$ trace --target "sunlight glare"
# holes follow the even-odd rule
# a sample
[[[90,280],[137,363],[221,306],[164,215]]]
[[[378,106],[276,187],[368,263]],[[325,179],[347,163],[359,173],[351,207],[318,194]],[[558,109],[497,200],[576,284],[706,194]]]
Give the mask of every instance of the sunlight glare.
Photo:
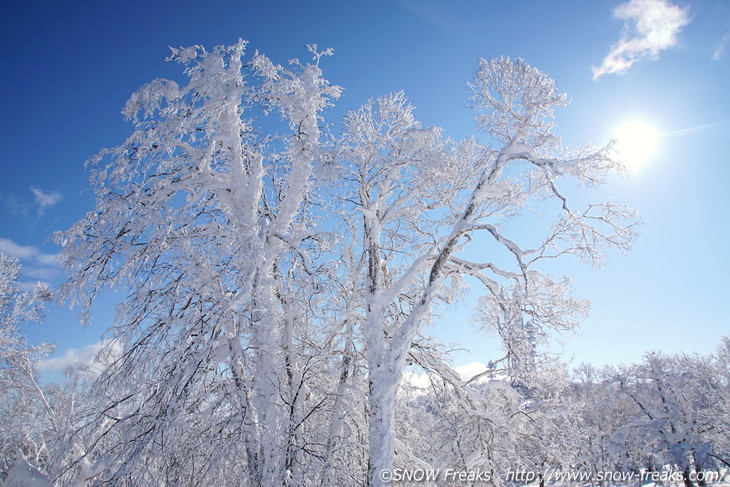
[[[642,166],[652,157],[656,150],[659,137],[659,134],[655,127],[644,122],[636,121],[632,121],[624,124],[617,130],[615,137],[616,141],[616,150],[623,162],[633,171],[635,171]]]

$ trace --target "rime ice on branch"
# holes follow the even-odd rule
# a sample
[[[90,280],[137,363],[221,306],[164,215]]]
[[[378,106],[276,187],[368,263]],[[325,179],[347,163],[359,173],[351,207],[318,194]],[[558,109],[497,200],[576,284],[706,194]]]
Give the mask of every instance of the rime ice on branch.
[[[485,290],[479,317],[486,327],[497,329],[502,337],[515,337],[515,331],[529,322],[533,335],[542,335],[549,329],[567,330],[576,326],[575,315],[586,313],[587,304],[570,296],[566,279],[557,280],[537,270],[541,261],[572,253],[595,265],[602,263],[604,248],[628,249],[634,236],[634,211],[610,202],[592,205],[577,212],[559,189],[559,179],[567,175],[588,183],[602,182],[608,170],[623,168],[610,157],[609,147],[583,150],[567,157],[558,137],[551,133],[553,109],[568,103],[549,77],[519,60],[504,58],[482,62],[470,86],[478,128],[491,137],[492,145],[481,145],[471,139],[461,143],[441,139],[439,129],[422,129],[402,93],[381,97],[346,115],[341,158],[348,190],[346,200],[352,209],[347,227],[356,229],[351,238],[362,238],[366,262],[363,274],[364,335],[369,384],[369,485],[384,485],[379,472],[393,468],[395,446],[394,419],[396,392],[420,328],[432,314],[432,306],[438,301],[449,302],[455,291],[463,287],[466,276],[478,280]],[[515,219],[537,199],[552,198],[561,212],[540,245],[529,249],[510,238],[504,224]],[[482,233],[513,257],[509,267],[484,254],[484,260],[474,261],[459,256]],[[516,364],[515,356],[524,353],[524,344],[514,340],[504,340],[511,363]]]
[[[346,115],[341,136],[324,134],[321,113],[341,92],[323,78],[319,63],[324,53],[310,45],[313,61],[281,67],[259,53],[244,60],[245,41],[209,52],[199,46],[174,50],[169,59],[185,65],[186,85],[157,79],[133,94],[123,111],[135,128],[123,145],[102,151],[89,162],[97,200],[95,208],[59,238],[69,279],[61,290],[63,298],[81,307],[85,320],[96,295],[111,288],[123,296],[111,332],[124,353],[97,381],[104,419],[89,430],[91,450],[66,475],[148,485],[163,483],[225,485],[234,473],[238,485],[358,485],[366,475],[370,486],[382,485],[381,472],[394,466],[396,445],[396,394],[407,364],[417,364],[462,391],[461,398],[478,414],[482,399],[445,364],[444,357],[425,343],[421,333],[439,302],[450,302],[471,279],[483,287],[481,322],[500,332],[512,364],[528,363],[523,336],[540,337],[550,329],[571,329],[586,303],[571,297],[568,281],[539,271],[540,262],[572,253],[593,264],[601,264],[605,248],[627,249],[634,236],[634,211],[609,202],[574,208],[559,189],[560,178],[573,177],[588,183],[600,183],[610,169],[621,169],[605,147],[568,154],[552,131],[552,109],[567,103],[546,75],[516,59],[483,60],[470,86],[478,127],[491,142],[445,140],[440,129],[421,127],[402,92],[381,97]],[[537,199],[553,201],[559,215],[537,246],[528,247],[510,235],[506,225]],[[462,251],[485,237],[504,250],[511,260],[467,259]]]

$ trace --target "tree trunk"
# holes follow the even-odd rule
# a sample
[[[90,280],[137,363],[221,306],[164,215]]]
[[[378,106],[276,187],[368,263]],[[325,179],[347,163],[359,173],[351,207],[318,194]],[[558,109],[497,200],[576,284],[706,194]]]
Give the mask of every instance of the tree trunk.
[[[282,472],[284,465],[283,452],[281,443],[282,431],[282,416],[279,385],[279,372],[285,368],[276,343],[276,339],[278,323],[274,312],[274,287],[271,277],[257,274],[254,286],[256,298],[252,315],[252,342],[257,351],[254,377],[252,402],[255,408],[257,427],[259,438],[258,464],[259,486],[264,487],[282,487]]]
[[[354,329],[354,320],[348,319],[345,329],[346,342],[341,363],[339,380],[336,395],[335,402],[333,406],[326,446],[326,452],[320,480],[321,486],[333,486],[338,485],[336,476],[331,471],[334,465],[334,455],[344,428],[346,403],[345,396],[348,387],[350,375],[350,369],[354,360],[354,353],[355,349],[352,340]]]
[[[396,388],[395,379],[390,372],[379,369],[370,371],[369,386],[369,458],[368,467],[368,486],[373,487],[382,487],[390,484],[390,473],[392,472],[395,453],[395,441],[394,418]]]
[[[702,466],[698,463],[695,463],[695,471],[697,475],[696,479],[697,477],[698,486],[703,487],[707,485],[704,475],[701,474],[702,470]]]
[[[690,478],[690,467],[688,466],[684,469],[683,474],[683,480],[685,487],[694,487],[694,485]]]

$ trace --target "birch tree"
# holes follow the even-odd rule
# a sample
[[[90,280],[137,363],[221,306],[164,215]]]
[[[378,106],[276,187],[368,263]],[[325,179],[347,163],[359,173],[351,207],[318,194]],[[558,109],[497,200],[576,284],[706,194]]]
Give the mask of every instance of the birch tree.
[[[637,463],[648,457],[651,465],[668,465],[678,468],[683,475],[685,485],[692,485],[691,474],[713,467],[723,467],[729,464],[724,452],[729,422],[720,413],[727,402],[723,400],[727,390],[722,378],[724,372],[714,356],[703,357],[682,355],[670,356],[653,351],[645,355],[643,362],[616,372],[612,378],[620,389],[635,405],[634,411],[614,433],[609,442],[615,456],[633,460]],[[639,438],[640,442],[631,443],[632,438]],[[717,351],[722,354],[722,347]]]
[[[575,318],[586,311],[586,303],[571,297],[567,279],[557,279],[537,270],[542,260],[573,254],[594,265],[602,264],[606,248],[628,249],[634,236],[635,211],[611,202],[593,203],[582,209],[574,208],[559,188],[560,179],[572,177],[589,184],[601,183],[610,169],[622,170],[622,164],[612,156],[611,145],[568,153],[553,132],[553,109],[567,104],[567,99],[548,76],[520,60],[501,58],[482,62],[469,87],[478,129],[488,137],[485,145],[472,140],[460,143],[442,140],[439,129],[420,127],[402,93],[376,99],[346,116],[343,161],[348,181],[355,183],[349,194],[368,262],[364,273],[364,330],[369,383],[369,485],[384,485],[382,472],[392,469],[394,458],[394,402],[414,338],[437,302],[446,301],[468,276],[484,287],[482,320],[486,326],[504,330],[514,329],[527,321],[538,330],[569,329],[577,325]],[[547,234],[535,244],[521,244],[510,237],[505,225],[516,218],[536,200],[552,200],[559,212]],[[486,254],[470,260],[462,255],[470,244],[486,237],[512,257],[511,265]]]
[[[22,290],[19,281],[21,268],[18,260],[0,253],[0,391],[2,395],[0,410],[4,419],[0,432],[0,480],[4,479],[12,467],[42,478],[40,471],[48,468],[48,444],[52,438],[49,434],[49,418],[53,413],[45,394],[38,382],[35,367],[36,361],[50,353],[53,348],[51,344],[30,345],[21,331],[21,325],[41,322],[45,316],[45,303],[51,298],[47,284],[38,283],[29,291]]]
[[[331,149],[322,127],[322,113],[341,92],[324,79],[318,63],[328,52],[311,47],[312,61],[280,66],[258,52],[246,59],[244,42],[208,51],[199,46],[173,49],[170,59],[184,65],[187,81],[155,80],[135,92],[123,110],[134,130],[120,146],[104,150],[90,160],[96,207],[58,239],[69,278],[60,291],[61,299],[80,307],[85,322],[99,293],[110,291],[121,297],[110,336],[123,352],[97,380],[97,418],[83,428],[83,449],[58,477],[65,481],[101,485],[383,485],[383,473],[395,464],[397,391],[408,364],[416,364],[446,379],[454,394],[470,401],[464,383],[422,339],[437,307],[448,304],[470,283],[483,290],[479,320],[503,336],[510,364],[528,364],[525,340],[574,327],[587,304],[570,296],[569,280],[539,271],[543,261],[573,254],[594,265],[602,263],[605,248],[628,249],[634,236],[634,211],[608,201],[577,209],[559,188],[565,178],[596,185],[613,169],[622,169],[609,146],[568,152],[552,132],[553,109],[568,103],[548,76],[516,59],[482,60],[469,88],[480,135],[460,142],[443,137],[442,129],[421,126],[403,93],[382,96],[347,114]],[[557,215],[545,235],[524,243],[510,236],[511,226],[537,201]],[[483,251],[486,241],[509,259]],[[511,367],[523,382],[525,367]]]
[[[110,332],[124,353],[98,380],[108,404],[94,434],[100,437],[116,435],[119,440],[88,472],[101,483],[143,485],[166,483],[205,485],[230,482],[230,472],[247,472],[249,485],[279,486],[288,484],[295,445],[286,418],[302,407],[292,390],[301,387],[301,372],[292,349],[294,325],[305,314],[289,290],[291,279],[314,272],[302,247],[313,242],[305,206],[311,190],[311,176],[320,145],[320,114],[340,92],[322,77],[318,62],[323,53],[312,46],[313,62],[282,67],[257,52],[249,61],[244,59],[245,41],[209,52],[200,46],[172,50],[171,60],[183,64],[188,80],[183,86],[169,80],[154,80],[133,94],[122,112],[135,125],[132,134],[119,147],[103,150],[89,162],[97,200],[96,207],[57,240],[63,245],[62,259],[70,277],[61,290],[62,298],[81,307],[84,320],[97,294],[109,289],[125,296],[117,309],[115,325]],[[258,127],[268,111],[278,112],[290,133],[279,136]]]

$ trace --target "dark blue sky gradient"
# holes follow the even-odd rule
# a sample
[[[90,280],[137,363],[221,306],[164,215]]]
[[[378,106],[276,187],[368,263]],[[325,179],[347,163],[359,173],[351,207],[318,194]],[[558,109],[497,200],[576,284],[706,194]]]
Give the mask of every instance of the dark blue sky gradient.
[[[64,229],[93,207],[83,162],[100,149],[120,143],[131,129],[119,113],[127,98],[139,86],[157,77],[183,80],[181,66],[164,62],[169,46],[204,45],[208,48],[244,38],[279,64],[306,55],[305,43],[335,48],[335,56],[321,61],[327,79],[346,88],[343,96],[327,121],[334,123],[346,109],[355,108],[370,97],[404,89],[424,125],[439,125],[456,138],[472,133],[472,113],[465,108],[465,84],[476,69],[478,58],[505,55],[522,58],[554,77],[574,103],[558,113],[558,132],[570,146],[606,142],[621,123],[636,118],[649,121],[666,134],[654,159],[632,179],[612,179],[611,184],[592,193],[594,201],[611,196],[641,210],[644,226],[635,251],[625,257],[616,254],[606,268],[595,272],[567,261],[561,271],[575,277],[577,293],[594,301],[594,312],[583,326],[583,337],[570,339],[564,349],[578,360],[605,363],[638,360],[645,350],[702,351],[713,349],[719,336],[729,333],[727,227],[729,164],[726,149],[730,140],[730,51],[713,61],[713,51],[730,33],[730,6],[721,0],[682,2],[693,18],[680,34],[678,46],[662,52],[658,60],[640,60],[626,75],[608,75],[594,83],[590,67],[598,65],[621,33],[622,23],[610,15],[620,1],[460,1],[448,2],[406,0],[355,2],[314,1],[304,2],[6,2],[0,20],[2,114],[0,122],[0,238],[50,254],[59,249],[47,240],[53,231]],[[93,329],[82,332],[72,313],[53,308],[45,326],[27,328],[32,341],[56,341],[60,352],[95,342],[112,316],[106,304]],[[465,341],[475,351],[454,356],[458,363],[495,358],[498,351],[468,324],[470,311],[464,307],[450,313],[436,330],[447,341]],[[62,193],[62,202],[40,211],[29,188]],[[61,274],[27,259],[25,280],[50,272],[49,281],[59,283]]]

